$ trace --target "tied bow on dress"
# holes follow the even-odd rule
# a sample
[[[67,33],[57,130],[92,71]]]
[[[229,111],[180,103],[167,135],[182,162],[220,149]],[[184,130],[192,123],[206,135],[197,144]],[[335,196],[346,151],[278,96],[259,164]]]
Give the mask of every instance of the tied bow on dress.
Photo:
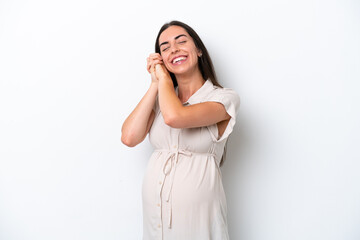
[[[170,177],[170,186],[166,196],[166,202],[170,203],[169,204],[169,207],[168,212],[169,210],[168,228],[171,228],[172,212],[172,203],[170,199],[170,195],[171,195],[174,178],[179,155],[180,154],[190,157],[193,154],[189,151],[185,150],[177,150],[175,151],[168,151],[169,155],[166,159],[163,169],[163,173],[164,173],[166,177]]]

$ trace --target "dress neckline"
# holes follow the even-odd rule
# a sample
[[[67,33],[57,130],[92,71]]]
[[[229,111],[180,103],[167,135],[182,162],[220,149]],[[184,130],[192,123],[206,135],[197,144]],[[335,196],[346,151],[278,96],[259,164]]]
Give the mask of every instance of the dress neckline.
[[[187,106],[187,105],[195,103],[197,98],[202,96],[204,92],[205,93],[209,91],[207,90],[210,89],[213,87],[213,84],[210,79],[207,79],[204,83],[196,92],[192,94],[186,102],[182,103],[184,107],[185,106]],[[176,94],[178,97],[178,87],[176,87]]]

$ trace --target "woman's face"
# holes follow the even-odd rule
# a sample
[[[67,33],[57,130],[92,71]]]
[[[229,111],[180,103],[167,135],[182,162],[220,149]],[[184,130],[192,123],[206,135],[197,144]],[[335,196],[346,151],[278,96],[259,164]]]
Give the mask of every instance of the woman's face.
[[[200,51],[196,47],[194,41],[186,31],[185,29],[179,26],[171,26],[162,32],[159,38],[160,53],[162,57],[164,64],[168,70],[176,75],[186,74],[198,69],[198,56],[200,55]]]

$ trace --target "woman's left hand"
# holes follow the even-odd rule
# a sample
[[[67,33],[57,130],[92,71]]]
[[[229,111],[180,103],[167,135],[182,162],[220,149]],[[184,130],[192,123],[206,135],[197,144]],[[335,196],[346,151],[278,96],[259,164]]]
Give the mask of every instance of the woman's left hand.
[[[171,78],[170,74],[164,65],[165,64],[156,64],[155,68],[155,72],[156,76],[159,80],[171,80]]]

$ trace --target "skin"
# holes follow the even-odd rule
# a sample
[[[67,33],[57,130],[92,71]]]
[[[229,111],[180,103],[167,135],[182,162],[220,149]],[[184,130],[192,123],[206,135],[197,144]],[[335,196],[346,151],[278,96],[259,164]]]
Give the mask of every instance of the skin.
[[[122,127],[122,133],[121,140],[126,145],[132,147],[143,141],[150,129],[155,115],[153,108],[157,95],[158,95],[160,107],[165,123],[171,127],[176,128],[188,128],[199,127],[217,124],[220,137],[224,131],[230,118],[222,104],[215,102],[205,102],[184,107],[182,103],[187,101],[205,82],[198,67],[198,58],[201,54],[200,50],[196,48],[193,40],[183,27],[176,26],[172,26],[162,32],[159,39],[160,49],[160,54],[156,53],[151,53],[147,59],[147,69],[151,76],[151,83],[149,88],[139,103],[125,121]],[[178,84],[178,96],[177,96],[170,76],[169,71],[175,74]],[[186,57],[186,60],[176,64],[171,60],[179,56]]]

